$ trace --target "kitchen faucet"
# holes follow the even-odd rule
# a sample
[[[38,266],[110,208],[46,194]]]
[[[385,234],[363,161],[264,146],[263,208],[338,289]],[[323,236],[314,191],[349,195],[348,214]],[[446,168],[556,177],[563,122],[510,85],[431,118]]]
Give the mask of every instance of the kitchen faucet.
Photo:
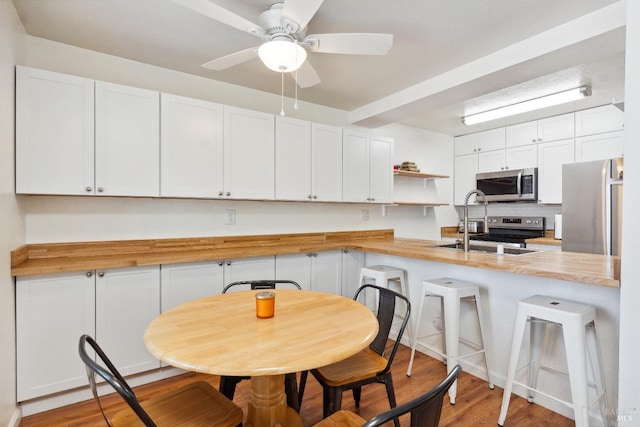
[[[487,212],[487,198],[484,192],[478,189],[474,189],[469,191],[465,197],[464,206],[464,219],[463,250],[468,253],[469,249],[469,243],[468,212],[468,202],[471,196],[474,194],[484,197],[484,226],[483,233],[489,233],[489,228]]]

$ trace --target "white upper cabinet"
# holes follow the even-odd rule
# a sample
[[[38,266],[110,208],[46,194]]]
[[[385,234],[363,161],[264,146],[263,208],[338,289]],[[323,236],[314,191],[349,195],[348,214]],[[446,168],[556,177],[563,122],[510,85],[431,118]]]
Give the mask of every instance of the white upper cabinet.
[[[616,131],[587,136],[578,137],[575,139],[576,149],[576,162],[580,162],[613,158],[623,157],[624,141],[624,131]]]
[[[576,136],[582,136],[622,130],[624,125],[624,113],[612,105],[607,105],[599,107],[579,111],[575,113],[575,118]]]
[[[478,172],[478,154],[466,154],[468,155],[455,156],[454,163],[454,205],[464,205],[465,196],[470,191],[476,188],[476,175]],[[475,201],[475,196],[469,201],[471,202]]]
[[[549,142],[562,139],[573,138],[575,134],[574,125],[574,113],[570,113],[530,122],[513,125],[506,127],[506,147],[508,148],[544,142]]]
[[[28,194],[66,194],[73,195],[94,194],[94,81],[88,79],[18,66],[16,72],[16,192]]]
[[[371,136],[367,133],[346,128],[343,132],[343,201],[356,202],[362,202],[383,203],[392,202],[393,196],[393,170],[392,166],[393,144],[393,139]]]
[[[312,200],[312,154],[311,131],[311,122],[281,116],[277,116],[275,126],[275,181],[276,185],[275,198],[279,200]]]
[[[505,147],[505,128],[499,128],[456,137],[454,143],[456,156],[495,150],[504,149]]]
[[[505,169],[513,169],[532,168],[538,166],[538,150],[536,144],[529,144],[531,145],[526,145],[508,148],[505,151]]]
[[[161,176],[160,195],[166,197],[215,198],[220,197],[223,190],[223,108],[221,104],[162,93],[161,98]]]
[[[330,201],[338,202],[342,200],[342,175],[343,153],[342,128],[338,127],[312,123],[312,163],[311,168],[312,176],[311,180],[312,186],[312,199],[325,202]]]
[[[274,116],[270,114],[232,107],[224,106],[224,196],[236,199],[254,199],[263,200],[274,199],[275,193],[275,145]]]
[[[301,120],[278,116],[276,120],[276,200],[327,201],[341,201],[342,197],[342,128],[323,125]]]
[[[562,202],[562,164],[574,163],[575,155],[574,138],[538,144],[538,161],[539,165],[538,180],[538,198],[540,203],[553,204],[558,204]]]
[[[147,90],[97,81],[95,85],[95,115],[96,119],[95,130],[95,146],[96,154],[95,171],[96,195],[141,196],[159,196],[160,179],[159,166],[160,156],[159,133],[159,93]]]

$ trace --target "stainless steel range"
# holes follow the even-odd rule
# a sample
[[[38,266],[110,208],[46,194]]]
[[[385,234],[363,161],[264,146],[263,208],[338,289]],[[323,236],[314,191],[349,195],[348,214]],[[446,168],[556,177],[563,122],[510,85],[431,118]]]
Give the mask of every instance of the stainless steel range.
[[[545,217],[540,217],[488,216],[489,234],[474,234],[470,235],[470,240],[480,241],[517,244],[522,248],[526,247],[526,240],[532,238],[543,237],[545,233]]]

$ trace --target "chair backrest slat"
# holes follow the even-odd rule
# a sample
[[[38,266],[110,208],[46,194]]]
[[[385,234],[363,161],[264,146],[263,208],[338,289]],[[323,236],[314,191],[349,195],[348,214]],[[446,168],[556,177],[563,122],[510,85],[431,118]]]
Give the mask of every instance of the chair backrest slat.
[[[300,290],[302,289],[300,285],[296,282],[291,280],[250,280],[246,281],[237,281],[229,284],[224,287],[222,293],[226,293],[229,289],[233,287],[244,286],[248,285],[251,290],[270,289],[275,289],[278,284],[289,284]]]

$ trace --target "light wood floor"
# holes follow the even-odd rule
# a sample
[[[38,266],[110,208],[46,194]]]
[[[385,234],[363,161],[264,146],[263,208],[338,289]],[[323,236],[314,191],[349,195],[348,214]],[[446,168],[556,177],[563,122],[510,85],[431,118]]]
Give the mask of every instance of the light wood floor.
[[[440,425],[444,427],[485,426],[496,427],[502,398],[502,389],[497,387],[493,390],[489,389],[487,383],[473,376],[463,372],[458,381],[458,393],[455,405],[450,405],[446,399],[443,409]],[[438,383],[446,374],[446,366],[441,362],[417,352],[411,377],[405,376],[411,349],[401,345],[392,369],[397,402],[401,404],[425,392]],[[84,426],[105,426],[104,421],[95,402],[91,400],[23,418],[20,427]],[[505,426],[532,427],[554,427],[575,426],[573,421],[535,404],[529,404],[525,399],[513,396],[511,401]],[[310,374],[300,414],[305,426],[311,426],[322,419],[322,395],[320,386]],[[363,418],[367,419],[389,408],[384,386],[380,384],[374,384],[363,387],[361,405],[358,412]],[[134,390],[140,401],[180,384],[198,379],[204,379],[211,382],[217,388],[220,377],[190,373],[181,376],[138,387]],[[234,399],[237,404],[245,409],[250,389],[250,381],[242,381],[238,386]],[[112,415],[124,407],[124,403],[117,397],[107,400],[106,410],[108,415]],[[344,393],[343,409],[355,411],[351,392]],[[409,419],[407,415],[400,420],[403,427],[409,426]]]

